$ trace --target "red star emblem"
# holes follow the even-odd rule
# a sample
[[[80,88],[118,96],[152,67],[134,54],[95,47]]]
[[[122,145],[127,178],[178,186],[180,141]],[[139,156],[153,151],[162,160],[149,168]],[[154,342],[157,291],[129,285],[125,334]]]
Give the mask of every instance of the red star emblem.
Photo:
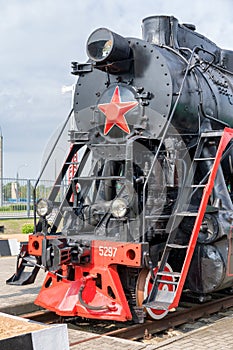
[[[137,105],[138,105],[138,102],[131,101],[127,102],[121,102],[121,98],[119,89],[119,85],[115,89],[112,97],[110,103],[100,104],[98,106],[99,109],[105,114],[106,118],[104,130],[104,135],[107,135],[114,125],[118,126],[120,129],[129,134],[130,130],[127,122],[125,118],[125,114],[132,109]]]

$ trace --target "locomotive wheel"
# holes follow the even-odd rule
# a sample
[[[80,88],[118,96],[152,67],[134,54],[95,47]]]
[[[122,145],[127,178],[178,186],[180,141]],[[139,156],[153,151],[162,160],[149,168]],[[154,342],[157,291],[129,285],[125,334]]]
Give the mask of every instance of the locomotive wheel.
[[[152,287],[153,281],[151,277],[151,272],[147,269],[143,269],[140,273],[138,277],[136,289],[136,292],[137,306],[142,306],[143,302],[146,298],[150,292]],[[157,320],[161,319],[166,316],[169,310],[161,310],[149,308],[144,307],[148,315],[153,319]],[[160,283],[159,286],[159,290],[163,290],[174,291],[174,285],[170,284],[166,284]],[[174,278],[171,276],[162,276],[161,280],[168,281],[174,281]],[[166,272],[172,272],[172,270],[169,264],[166,264],[164,270]],[[157,274],[158,268],[159,267],[155,267],[153,270],[155,276]]]

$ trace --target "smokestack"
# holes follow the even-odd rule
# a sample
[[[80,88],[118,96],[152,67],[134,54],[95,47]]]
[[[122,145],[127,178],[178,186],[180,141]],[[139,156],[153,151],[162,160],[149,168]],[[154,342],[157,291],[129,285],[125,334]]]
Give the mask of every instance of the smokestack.
[[[158,16],[151,16],[143,19],[142,24],[142,38],[146,41],[159,46],[165,45],[174,47],[177,45],[176,40],[178,24],[178,20],[172,16],[166,16],[160,15]]]

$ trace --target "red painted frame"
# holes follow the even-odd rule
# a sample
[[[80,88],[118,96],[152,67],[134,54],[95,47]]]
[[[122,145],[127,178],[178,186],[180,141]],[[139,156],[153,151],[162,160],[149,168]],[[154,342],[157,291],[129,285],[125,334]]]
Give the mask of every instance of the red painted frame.
[[[143,266],[143,245],[139,243],[116,242],[106,241],[92,241],[91,252],[91,261],[86,265],[76,264],[78,265],[70,264],[74,270],[74,280],[68,280],[66,276],[68,268],[66,264],[62,265],[59,274],[63,276],[61,277],[53,272],[48,272],[42,287],[35,301],[35,304],[55,312],[59,315],[64,316],[76,316],[109,320],[126,321],[132,319],[132,315],[127,301],[117,269],[117,265],[121,265],[138,268]],[[54,236],[31,235],[29,241],[29,253],[38,255],[42,253],[42,239],[53,239]]]

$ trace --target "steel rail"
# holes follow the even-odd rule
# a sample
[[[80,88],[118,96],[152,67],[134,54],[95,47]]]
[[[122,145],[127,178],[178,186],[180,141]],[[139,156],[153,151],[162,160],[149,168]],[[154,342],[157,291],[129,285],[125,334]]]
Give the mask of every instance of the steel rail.
[[[109,332],[104,334],[105,336],[118,337],[133,340],[137,340],[144,337],[145,334],[149,332],[151,334],[157,333],[183,324],[188,322],[192,322],[202,317],[207,316],[220,311],[224,310],[233,306],[233,296],[228,296],[220,299],[212,300],[203,304],[196,305],[189,308],[178,310],[169,314],[164,318],[160,320],[153,321],[149,320],[142,324],[138,324]]]
[[[47,324],[55,323],[59,321],[60,320],[60,316],[51,311],[45,310],[36,310],[38,311],[33,311],[29,313],[26,313],[18,316],[23,318],[32,320],[36,322],[39,322]]]
[[[182,302],[180,307],[175,311],[170,313],[164,318],[160,320],[148,320],[144,323],[131,325],[109,332],[100,334],[93,334],[89,337],[84,339],[70,342],[70,346],[71,348],[81,343],[92,341],[106,336],[132,340],[136,341],[143,338],[147,335],[155,334],[167,330],[167,329],[176,327],[189,322],[193,322],[202,317],[207,317],[213,314],[227,309],[233,306],[233,295],[224,296],[220,293],[217,298],[202,304],[194,304],[190,302]],[[21,315],[19,316],[21,317],[48,324],[59,322],[60,317],[53,312],[46,310],[37,310],[37,311]],[[64,317],[63,322],[66,322]]]

